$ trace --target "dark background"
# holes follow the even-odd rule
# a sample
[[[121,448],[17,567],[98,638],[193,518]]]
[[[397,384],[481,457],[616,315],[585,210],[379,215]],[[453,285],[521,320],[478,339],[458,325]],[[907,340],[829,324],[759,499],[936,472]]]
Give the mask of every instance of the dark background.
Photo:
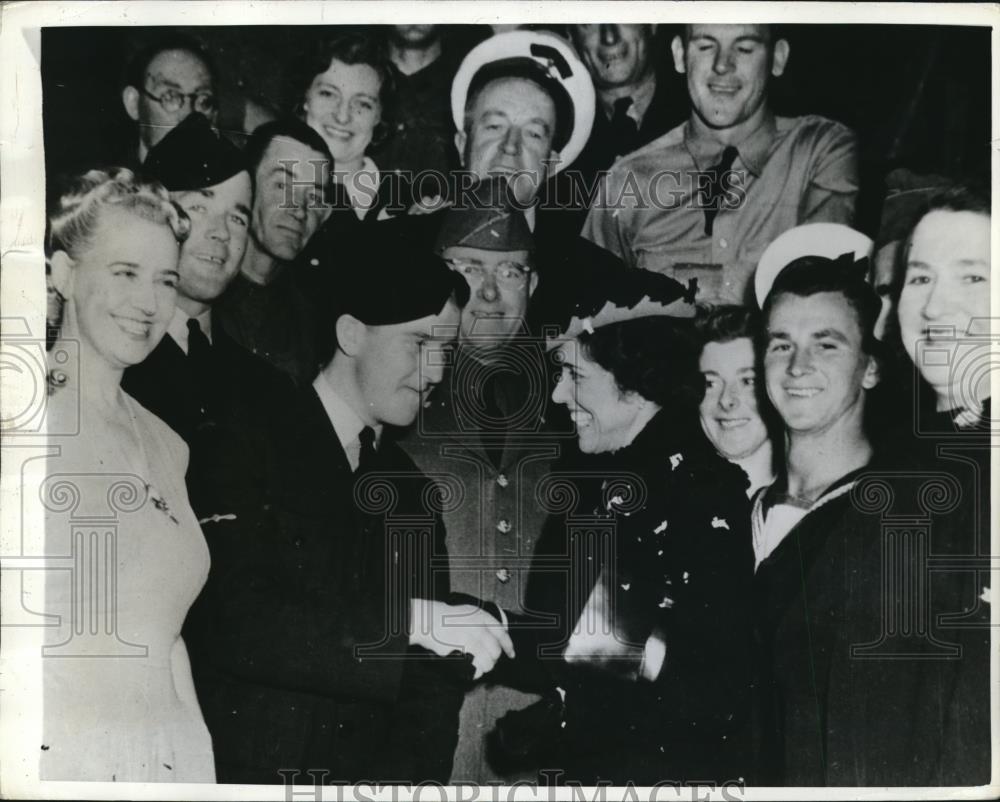
[[[990,151],[990,28],[945,26],[865,25],[788,25],[780,30],[792,47],[785,75],[771,83],[772,106],[779,115],[820,114],[843,122],[857,131],[861,146],[862,182],[858,226],[872,235],[877,225],[885,174],[897,167],[988,182]],[[133,128],[122,107],[120,93],[123,68],[132,54],[162,28],[43,28],[42,63],[45,153],[49,175],[85,167],[134,138]],[[243,132],[247,100],[276,112],[290,111],[298,100],[288,80],[308,40],[339,30],[337,26],[231,26],[173,28],[201,40],[215,57],[220,75],[220,127],[238,139]],[[680,117],[689,106],[683,77],[674,73],[668,44],[677,27],[661,26],[657,34],[660,75],[675,88]],[[486,26],[448,26],[450,37],[467,47],[491,32]]]

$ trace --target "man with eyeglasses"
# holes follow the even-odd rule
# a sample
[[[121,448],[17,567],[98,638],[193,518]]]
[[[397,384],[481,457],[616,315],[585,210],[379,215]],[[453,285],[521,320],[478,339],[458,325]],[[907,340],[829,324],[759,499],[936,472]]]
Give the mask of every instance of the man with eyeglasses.
[[[138,145],[130,160],[136,165],[144,162],[149,150],[193,111],[201,112],[215,125],[218,108],[215,92],[216,80],[215,70],[208,53],[195,41],[183,35],[158,40],[138,52],[130,64],[122,94],[123,105],[129,117],[138,124]]]
[[[434,248],[448,266],[467,281],[471,293],[461,315],[458,349],[450,369],[401,445],[425,475],[443,477],[448,489],[461,485],[462,501],[443,511],[447,544],[452,559],[450,577],[452,590],[519,613],[523,608],[525,568],[546,513],[535,498],[535,488],[548,471],[560,448],[543,420],[549,391],[543,348],[524,325],[529,303],[539,283],[534,256],[534,239],[522,212],[515,208],[504,176],[481,181],[458,203],[444,212]],[[485,738],[503,712],[532,704],[538,697],[491,683],[470,687],[463,702],[451,782],[483,782],[516,779],[488,761]]]

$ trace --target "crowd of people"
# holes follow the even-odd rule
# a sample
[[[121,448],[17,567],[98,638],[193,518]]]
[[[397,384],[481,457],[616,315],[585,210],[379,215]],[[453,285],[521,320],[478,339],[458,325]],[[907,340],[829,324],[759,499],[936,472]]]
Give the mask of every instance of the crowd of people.
[[[789,42],[767,24],[681,25],[670,42],[674,69],[685,77],[691,108],[685,119],[651,67],[656,25],[597,24],[499,32],[460,48],[432,24],[330,32],[316,52],[304,53],[285,115],[260,121],[239,146],[217,130],[216,66],[202,44],[173,34],[137,53],[121,95],[137,130],[133,149],[68,178],[52,200],[47,241],[52,350],[48,418],[80,416],[56,441],[49,474],[76,478],[84,505],[117,504],[117,533],[100,565],[105,596],[80,591],[96,578],[55,570],[46,580],[46,611],[60,618],[46,633],[41,779],[250,783],[516,782],[555,769],[563,781],[623,785],[714,781],[770,786],[984,785],[990,781],[990,207],[987,186],[935,177],[886,202],[888,224],[872,238],[852,228],[859,185],[857,138],[845,125],[819,116],[777,117],[768,102],[770,81],[795,64]],[[49,499],[46,553],[83,555],[96,545]],[[112,492],[124,479],[134,483],[127,500]]]

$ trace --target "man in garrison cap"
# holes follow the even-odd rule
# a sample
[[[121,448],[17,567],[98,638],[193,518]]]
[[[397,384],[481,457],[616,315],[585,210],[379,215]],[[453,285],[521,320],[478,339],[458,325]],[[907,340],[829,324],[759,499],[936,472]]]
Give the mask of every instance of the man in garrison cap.
[[[274,499],[278,528],[246,544],[241,574],[227,588],[228,615],[217,636],[232,655],[230,696],[213,699],[205,718],[224,722],[215,736],[228,742],[223,780],[248,783],[447,782],[455,746],[461,696],[469,682],[491,669],[500,653],[513,651],[501,622],[476,603],[450,604],[448,555],[440,513],[448,502],[394,442],[394,430],[410,426],[441,380],[456,336],[468,285],[427,249],[416,248],[404,222],[388,221],[377,239],[346,245],[336,256],[350,280],[345,280],[329,323],[335,330],[336,350],[310,387],[299,389],[295,402],[272,427],[284,474]]]
[[[233,552],[245,540],[272,526],[267,510],[268,471],[272,465],[262,430],[273,416],[283,414],[292,394],[291,384],[282,374],[232,340],[221,327],[213,325],[213,305],[236,275],[246,246],[252,184],[241,152],[214,131],[205,117],[195,112],[173,129],[150,151],[143,169],[163,183],[191,221],[191,234],[183,245],[178,266],[177,308],[166,334],[147,359],[124,372],[123,388],[180,434],[189,446],[188,494],[211,551],[212,567],[206,587],[189,613],[184,631],[199,697],[203,702],[217,693],[216,652],[213,631],[218,610],[217,593],[224,587]],[[218,737],[209,718],[218,756],[225,756],[226,742]]]
[[[524,572],[546,514],[535,497],[535,488],[548,471],[560,448],[559,437],[549,432],[545,414],[549,394],[544,345],[530,334],[525,322],[529,302],[538,285],[533,240],[522,212],[514,208],[505,179],[497,177],[474,186],[466,203],[446,210],[434,247],[452,271],[468,283],[470,298],[463,310],[457,354],[437,391],[400,444],[425,474],[461,484],[461,502],[444,510],[453,589],[518,612],[523,608]],[[486,738],[498,717],[509,709],[527,707],[536,697],[487,681],[469,690],[462,705],[458,744],[451,776],[452,782],[482,782],[515,779],[501,766],[492,765],[487,755]]]

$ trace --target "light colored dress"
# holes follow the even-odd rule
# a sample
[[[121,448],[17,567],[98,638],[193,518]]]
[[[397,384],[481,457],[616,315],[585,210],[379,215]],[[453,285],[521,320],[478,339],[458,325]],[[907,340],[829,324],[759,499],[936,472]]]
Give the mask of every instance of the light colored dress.
[[[198,705],[185,646],[180,634],[187,611],[204,585],[209,569],[209,551],[188,500],[184,479],[189,451],[181,438],[135,400],[123,393],[135,434],[142,446],[140,455],[128,455],[122,444],[95,435],[84,408],[77,435],[50,437],[61,453],[48,461],[47,477],[39,495],[46,508],[46,555],[63,569],[46,572],[46,613],[58,616],[46,632],[43,656],[43,740],[39,777],[50,780],[215,782],[211,739]],[[77,395],[72,387],[61,387],[49,399],[50,432],[74,431],[73,417],[81,417]]]

